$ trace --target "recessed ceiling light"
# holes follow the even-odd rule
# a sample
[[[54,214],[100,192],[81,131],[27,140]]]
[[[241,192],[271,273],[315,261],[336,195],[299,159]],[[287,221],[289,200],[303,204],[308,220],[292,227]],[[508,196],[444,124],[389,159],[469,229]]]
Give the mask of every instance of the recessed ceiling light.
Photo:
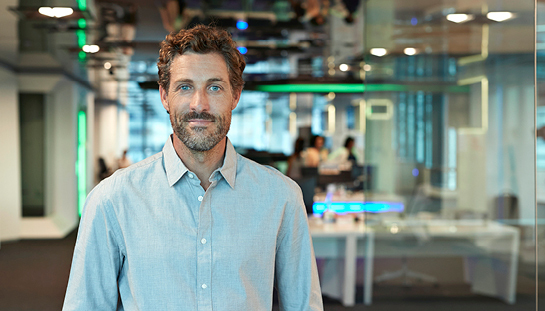
[[[418,53],[417,49],[410,47],[404,49],[404,54],[409,55],[414,55]]]
[[[456,14],[448,14],[446,17],[446,19],[452,22],[457,23],[463,23],[474,19],[474,15],[470,14],[454,13]]]
[[[72,8],[66,7],[40,7],[38,10],[39,13],[46,16],[52,17],[59,18],[71,15],[74,12]]]
[[[97,53],[100,49],[98,45],[84,45],[82,48],[83,51],[87,53]]]
[[[497,22],[502,22],[511,19],[515,17],[515,14],[514,14],[510,12],[491,12],[487,13],[487,18],[491,20],[493,20]]]
[[[344,72],[349,70],[349,66],[346,64],[341,64],[339,67],[340,70]]]
[[[384,48],[372,48],[370,51],[371,54],[376,56],[381,57],[387,54],[387,50]]]
[[[110,62],[105,62],[104,64],[104,68],[108,70],[109,68],[110,70],[112,66]]]

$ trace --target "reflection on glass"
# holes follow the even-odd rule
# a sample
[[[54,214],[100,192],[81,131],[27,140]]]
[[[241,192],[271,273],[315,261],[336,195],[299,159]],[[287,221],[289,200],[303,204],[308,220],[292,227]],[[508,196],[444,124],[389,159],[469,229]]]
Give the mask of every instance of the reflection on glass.
[[[396,307],[391,298],[397,298],[404,303],[418,305],[424,310],[438,310],[438,305],[426,304],[431,296],[452,304],[469,305],[473,304],[493,305],[498,301],[518,305],[517,310],[535,310],[535,247],[534,138],[533,49],[534,3],[529,1],[473,2],[424,1],[370,1],[366,3],[365,47],[365,100],[367,104],[365,140],[365,165],[371,167],[373,186],[365,191],[365,204],[378,202],[404,205],[403,212],[395,209],[365,212],[365,235],[373,238],[374,247],[371,254],[363,253],[364,262],[373,258],[373,270],[364,269],[364,280],[372,279],[372,303]],[[390,102],[392,109],[391,117],[376,118],[385,112],[368,107],[380,102]],[[395,89],[381,90],[380,85],[397,85]],[[378,51],[388,51],[379,56]],[[538,166],[540,152],[538,141]]]

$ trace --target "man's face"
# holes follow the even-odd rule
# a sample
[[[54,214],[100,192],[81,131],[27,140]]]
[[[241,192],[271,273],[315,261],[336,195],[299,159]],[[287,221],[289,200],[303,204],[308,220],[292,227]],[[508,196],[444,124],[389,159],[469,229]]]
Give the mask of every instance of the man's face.
[[[171,65],[170,74],[170,84],[168,93],[160,87],[161,100],[165,108],[170,114],[171,123],[175,134],[186,147],[194,151],[208,151],[218,144],[226,135],[229,130],[232,110],[236,107],[241,93],[233,94],[225,61],[221,55],[217,53],[201,54],[187,53],[175,57]]]

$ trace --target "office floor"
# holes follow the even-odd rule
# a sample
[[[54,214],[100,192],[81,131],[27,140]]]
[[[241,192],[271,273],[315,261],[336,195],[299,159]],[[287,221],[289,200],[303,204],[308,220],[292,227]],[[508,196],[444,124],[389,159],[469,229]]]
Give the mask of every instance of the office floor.
[[[76,235],[75,231],[65,238],[60,240],[27,240],[15,242],[5,242],[0,245],[0,311],[56,311],[61,310],[64,293],[68,279],[71,259]],[[360,303],[351,308],[345,308],[337,301],[324,296],[324,306],[326,311],[351,310],[365,310],[374,311],[397,310],[412,311],[439,310],[443,311],[458,310],[470,311],[475,310],[492,310],[496,311],[511,310],[535,310],[535,297],[530,294],[521,294],[517,296],[517,304],[510,306],[496,299],[469,294],[468,288],[461,286],[441,286],[437,288],[425,287],[417,287],[407,288],[402,286],[388,285],[375,285],[373,306],[365,306],[361,305],[363,289],[359,287],[357,299]],[[273,310],[279,310],[276,304]]]

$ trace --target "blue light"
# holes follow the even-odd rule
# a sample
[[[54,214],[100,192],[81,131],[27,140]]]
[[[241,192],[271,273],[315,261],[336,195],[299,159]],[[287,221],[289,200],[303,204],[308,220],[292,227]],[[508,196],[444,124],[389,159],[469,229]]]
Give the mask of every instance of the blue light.
[[[240,20],[238,21],[237,21],[236,25],[237,29],[242,30],[244,30],[248,28],[248,23],[244,21]]]
[[[413,26],[417,24],[418,22],[417,18],[415,17],[414,16],[411,20],[411,25],[413,25]]]
[[[369,212],[373,213],[392,212],[401,212],[405,209],[403,203],[399,202],[332,202],[330,206],[331,210],[338,214],[353,213]],[[313,205],[313,214],[322,214],[327,208],[327,204],[324,202],[315,202]]]
[[[419,170],[416,168],[415,167],[412,171],[412,175],[415,177],[417,177],[419,174]]]
[[[246,54],[247,52],[247,48],[245,47],[240,46],[242,47],[237,47],[237,48],[241,54]]]

